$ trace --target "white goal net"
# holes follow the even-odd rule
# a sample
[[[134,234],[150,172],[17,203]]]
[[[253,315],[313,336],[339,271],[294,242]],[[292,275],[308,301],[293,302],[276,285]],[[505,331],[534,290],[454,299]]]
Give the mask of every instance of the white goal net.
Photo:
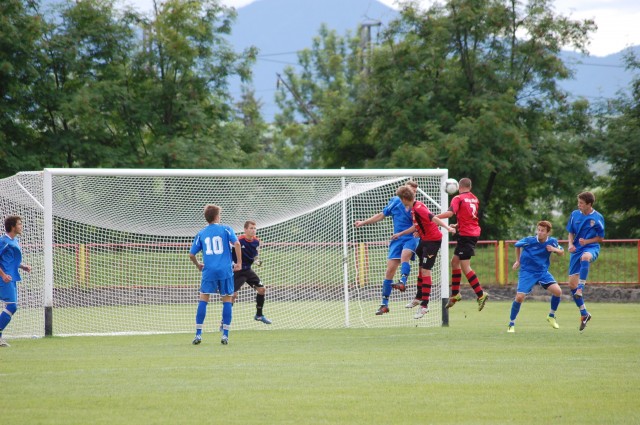
[[[381,212],[398,187],[411,179],[419,182],[418,198],[437,214],[447,208],[448,195],[441,190],[448,170],[152,170],[48,169],[42,172],[24,172],[0,181],[0,208],[3,217],[16,214],[23,217],[24,231],[21,240],[24,262],[32,266],[31,274],[23,272],[19,288],[19,309],[4,336],[81,335],[194,332],[200,274],[187,257],[193,237],[205,224],[203,206],[210,203],[222,206],[222,221],[241,235],[245,220],[256,220],[261,246],[262,267],[253,267],[267,288],[264,315],[274,322],[268,326],[253,320],[255,313],[255,290],[245,284],[233,309],[232,329],[291,329],[365,327],[437,326],[443,325],[442,298],[448,297],[447,234],[434,271],[429,314],[419,320],[412,319],[415,311],[403,307],[415,296],[419,262],[413,261],[407,292],[392,291],[389,314],[376,317],[387,261],[388,243],[393,232],[391,218],[356,229],[353,223]],[[204,326],[205,332],[218,331],[222,305],[213,296]]]

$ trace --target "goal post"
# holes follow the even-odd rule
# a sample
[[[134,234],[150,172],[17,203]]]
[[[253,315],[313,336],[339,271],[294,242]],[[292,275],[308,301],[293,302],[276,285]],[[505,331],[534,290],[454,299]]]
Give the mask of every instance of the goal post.
[[[21,239],[24,261],[32,265],[32,273],[24,273],[19,288],[19,313],[6,332],[8,336],[140,334],[193,332],[200,275],[187,256],[194,235],[205,225],[203,206],[210,203],[222,206],[221,220],[241,235],[245,220],[256,220],[263,264],[254,268],[267,289],[264,314],[274,322],[270,326],[254,321],[256,292],[246,284],[241,290],[233,311],[232,329],[296,329],[366,327],[442,326],[448,323],[444,302],[449,296],[449,261],[448,234],[443,231],[443,244],[434,268],[430,312],[421,320],[413,320],[413,311],[403,308],[414,296],[419,262],[413,261],[407,292],[393,291],[390,300],[391,313],[376,317],[387,260],[388,244],[393,231],[391,218],[356,229],[353,223],[381,212],[398,187],[411,179],[419,184],[417,198],[437,214],[448,207],[448,196],[442,189],[448,175],[445,169],[221,170],[110,169],[46,169],[41,172],[24,172],[0,181],[0,208],[4,217],[10,214],[22,215],[25,229]],[[205,323],[205,331],[216,331],[221,313],[217,297],[212,298]]]

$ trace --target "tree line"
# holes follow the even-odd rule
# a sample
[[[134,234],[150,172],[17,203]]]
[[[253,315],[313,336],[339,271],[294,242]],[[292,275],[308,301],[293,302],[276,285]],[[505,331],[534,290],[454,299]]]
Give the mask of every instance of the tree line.
[[[251,73],[258,49],[235,52],[226,39],[233,29],[235,11],[214,0],[156,0],[151,15],[116,7],[114,0],[67,1],[44,11],[37,0],[5,0],[0,5],[0,172],[2,176],[49,167],[226,168],[448,168],[451,177],[470,177],[482,206],[483,238],[516,238],[532,232],[537,219],[551,219],[559,236],[564,234],[564,217],[575,208],[577,192],[589,189],[597,194],[596,208],[607,217],[607,237],[640,238],[640,164],[640,79],[636,78],[629,92],[606,104],[591,104],[585,99],[574,101],[556,83],[572,76],[559,57],[560,49],[573,48],[587,53],[589,37],[597,28],[592,20],[573,20],[554,13],[552,0],[448,0],[424,10],[408,1],[373,46],[362,31],[340,35],[325,25],[298,56],[299,68],[285,68],[276,98],[280,111],[269,124],[260,115],[260,102],[251,90]],[[241,100],[234,100],[228,90],[232,77],[244,82]],[[638,60],[631,53],[626,57],[629,69],[640,70]]]

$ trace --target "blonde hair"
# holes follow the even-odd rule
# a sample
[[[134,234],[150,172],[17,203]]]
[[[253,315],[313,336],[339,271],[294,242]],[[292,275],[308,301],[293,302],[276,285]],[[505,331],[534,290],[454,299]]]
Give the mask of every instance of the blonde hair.
[[[406,185],[399,187],[396,192],[396,195],[401,199],[412,201],[415,199],[415,195],[413,191]]]

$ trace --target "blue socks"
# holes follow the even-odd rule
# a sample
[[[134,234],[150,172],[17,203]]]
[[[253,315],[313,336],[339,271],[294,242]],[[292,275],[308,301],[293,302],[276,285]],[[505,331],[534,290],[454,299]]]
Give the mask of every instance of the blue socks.
[[[392,289],[393,280],[387,279],[386,278],[383,282],[382,293],[382,305],[388,306],[389,300],[389,296],[391,295]]]
[[[232,309],[233,303],[231,302],[224,302],[223,304],[222,315],[223,331],[223,335],[228,337],[230,325],[232,320]]]
[[[202,331],[204,322],[206,315],[208,302],[200,300],[198,304],[196,315],[196,336],[202,335]],[[222,312],[222,330],[224,335],[228,336],[230,326],[232,319],[232,312],[233,302],[224,302]]]
[[[200,300],[198,304],[196,315],[196,335],[201,335],[202,333],[203,324],[206,316],[207,306],[208,303],[206,301]]]
[[[549,315],[553,317],[555,317],[555,312],[558,308],[559,304],[561,300],[561,297],[560,297],[553,295],[551,297],[551,312]]]
[[[520,310],[521,306],[521,304],[514,300],[512,303],[510,319],[511,323],[515,322],[517,316]]]
[[[11,320],[13,315],[17,310],[17,303],[6,303],[5,308],[0,315],[0,338],[2,335],[2,331],[4,330]]]
[[[410,273],[411,267],[409,262],[402,262],[401,265],[401,276],[400,281],[402,281],[402,283],[406,285],[407,284],[407,280]]]
[[[587,315],[587,311],[585,306],[584,304],[584,300],[582,296],[575,296],[577,289],[578,288],[574,289],[571,289],[571,293],[573,298],[576,305],[579,309],[580,311],[582,316],[583,316]]]

